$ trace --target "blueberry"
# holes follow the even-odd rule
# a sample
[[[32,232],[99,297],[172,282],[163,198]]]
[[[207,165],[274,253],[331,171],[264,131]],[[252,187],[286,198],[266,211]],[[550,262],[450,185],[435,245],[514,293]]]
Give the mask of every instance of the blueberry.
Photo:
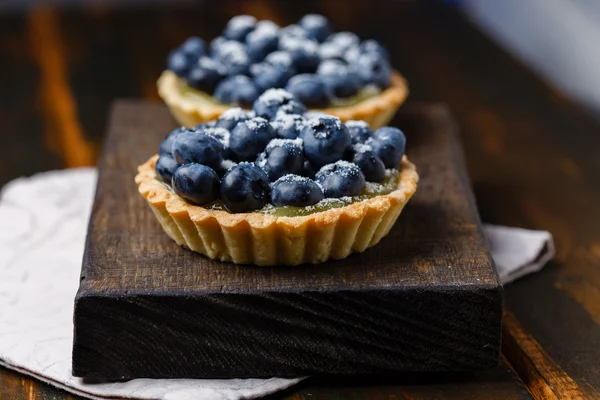
[[[221,182],[220,197],[227,209],[234,213],[245,212],[250,212],[262,208],[269,202],[270,194],[270,186],[268,178],[263,169],[253,163],[243,162],[232,167],[226,172]]]
[[[173,142],[172,151],[174,157],[178,163],[183,164],[196,163],[205,165],[212,168],[216,168],[220,166],[222,159],[223,146],[219,140],[212,136],[196,131],[189,130],[176,136]]]
[[[279,42],[279,49],[289,53],[293,61],[294,65],[299,72],[315,72],[320,60],[318,55],[319,45],[315,40],[290,37],[282,37]]]
[[[155,168],[156,173],[160,178],[164,182],[169,184],[171,183],[171,179],[176,169],[180,166],[175,159],[171,156],[167,154],[161,154],[158,159],[156,163]]]
[[[271,124],[275,130],[277,136],[281,138],[290,139],[296,139],[299,135],[307,121],[302,115],[296,114],[290,114],[280,113],[275,116],[275,119],[271,123]]]
[[[301,18],[298,24],[307,31],[308,36],[320,42],[324,41],[331,33],[331,27],[329,22],[326,17],[316,14],[308,14]]]
[[[337,32],[339,33],[334,33],[328,36],[325,42],[334,44],[334,45],[338,46],[344,50],[346,50],[352,46],[360,44],[360,39],[354,33],[348,32]]]
[[[359,46],[355,45],[350,47],[343,52],[343,61],[350,65],[354,65],[362,54]]]
[[[265,58],[264,63],[274,66],[279,66],[284,68],[289,69],[294,67],[293,63],[293,59],[290,53],[286,51],[276,51],[271,53]]]
[[[254,17],[247,15],[239,15],[232,18],[227,24],[223,33],[223,36],[231,40],[243,41],[246,37],[254,28],[256,24],[256,20]]]
[[[211,57],[216,57],[218,54],[220,50],[221,45],[229,40],[221,36],[218,37],[214,38],[210,43],[210,53]]]
[[[159,155],[167,155],[172,157],[172,145],[175,137],[184,132],[188,131],[188,129],[184,127],[180,127],[175,129],[169,133],[161,143],[160,146]]]
[[[344,53],[344,60],[349,64],[355,65],[359,63],[360,57],[364,55],[369,55],[387,62],[388,58],[388,54],[386,50],[377,41],[373,40],[368,40],[363,42],[358,45],[354,45],[348,48]]]
[[[321,167],[327,164],[340,160],[343,156],[347,149],[351,144],[351,139],[347,129],[337,117],[329,116],[309,120],[299,136],[304,142],[304,152],[309,161],[317,167]]]
[[[365,185],[365,178],[359,167],[352,163],[345,161],[338,161],[334,163],[326,165],[317,172],[316,176],[316,180],[322,187],[326,198],[337,198],[347,196],[356,196],[361,193]]]
[[[316,73],[322,76],[333,75],[341,73],[347,73],[348,69],[348,65],[342,60],[329,59],[321,62],[318,67]]]
[[[292,174],[288,174],[280,178],[273,184],[271,196],[273,205],[278,206],[291,206],[302,207],[316,204],[324,198],[323,192],[319,185],[311,179],[301,176]]]
[[[326,43],[321,44],[319,48],[318,54],[321,61],[330,60],[334,60],[345,61],[345,55],[346,49],[334,43]]]
[[[375,54],[362,54],[357,61],[357,67],[358,75],[364,85],[373,84],[383,89],[389,87],[391,83],[392,69],[388,61]]]
[[[363,121],[350,120],[345,123],[346,126],[352,139],[352,144],[365,143],[373,134],[373,132],[367,123]]]
[[[251,62],[246,51],[246,47],[241,43],[233,40],[229,40],[221,43],[218,47],[212,57],[220,64],[227,75],[246,75],[249,71]]]
[[[387,60],[389,59],[389,55],[387,51],[378,41],[374,40],[366,40],[359,45],[361,53],[370,54],[376,54],[381,58]]]
[[[361,81],[358,75],[349,69],[341,69],[338,73],[334,74],[323,75],[323,79],[328,92],[335,98],[348,98],[358,93],[362,86]]]
[[[264,169],[268,176],[270,181],[274,181],[284,175],[291,174],[301,174],[303,170],[305,158],[303,152],[301,139],[272,139],[266,147],[264,152],[260,154],[256,162],[260,167]]]
[[[249,77],[242,75],[237,75],[226,78],[216,86],[213,96],[220,102],[226,104],[235,104],[243,107],[250,108],[259,95],[259,89]]]
[[[361,169],[367,181],[376,182],[381,182],[385,177],[385,166],[381,159],[374,153],[369,145],[362,144],[356,144],[353,148],[354,155],[351,161]]]
[[[321,76],[313,74],[301,74],[293,77],[289,80],[286,86],[286,90],[293,94],[299,101],[310,107],[321,108],[327,106],[330,102],[327,89],[324,81]]]
[[[193,54],[198,58],[206,54],[206,46],[204,41],[198,37],[190,37],[180,46],[180,50],[187,54]]]
[[[374,152],[383,162],[386,168],[398,168],[400,164],[405,151],[406,139],[402,131],[393,127],[383,127],[375,131],[372,139],[367,142],[372,148]]]
[[[201,57],[195,65],[191,69],[187,76],[187,82],[193,88],[207,92],[212,92],[219,81],[222,79],[223,71],[221,66],[213,60],[207,57]]]
[[[230,53],[219,60],[222,62],[227,75],[229,76],[244,75],[248,75],[251,63],[250,58],[245,51],[240,53]]]
[[[282,89],[269,89],[262,94],[254,103],[253,108],[256,116],[265,118],[270,120],[274,118],[278,112],[289,114],[302,114],[306,111],[306,107],[295,99],[296,98],[290,93]]]
[[[177,49],[170,53],[167,59],[167,68],[172,71],[177,75],[183,78],[185,78],[193,66],[201,56],[204,56],[206,52],[204,41],[197,37],[190,37]]]
[[[250,119],[254,116],[252,112],[248,112],[238,107],[236,108],[232,108],[224,112],[219,118],[216,122],[216,127],[224,128],[230,131],[240,122],[245,121]]]
[[[280,29],[279,33],[280,39],[288,38],[290,37],[294,38],[298,38],[309,39],[309,34],[305,29],[298,25],[292,24]]]
[[[215,138],[222,144],[223,148],[222,157],[228,159],[235,158],[235,154],[231,150],[229,147],[230,135],[230,130],[220,127],[215,127],[209,128],[207,127],[200,130],[200,132]]]
[[[305,160],[303,168],[301,175],[309,178],[314,179],[317,171],[315,169],[311,163],[307,160]]]
[[[250,59],[254,62],[261,62],[269,53],[273,52],[277,49],[279,41],[278,32],[279,28],[274,24],[271,25],[267,24],[262,24],[271,21],[260,21],[257,25],[255,30],[249,33],[247,37],[246,36],[247,53]]]
[[[228,170],[238,164],[234,161],[229,159],[224,159],[219,168],[215,170],[219,176],[221,178],[226,174]]]
[[[245,161],[254,160],[256,157],[275,136],[274,130],[267,119],[256,117],[239,123],[235,127],[231,132],[229,146],[239,159]]]
[[[204,165],[192,163],[179,167],[172,176],[172,187],[176,194],[191,204],[200,205],[206,204],[214,201],[218,198],[219,192],[219,178],[216,172],[211,168]]]
[[[262,20],[258,22],[257,22],[255,26],[255,32],[256,30],[263,31],[271,31],[276,33],[280,30],[280,26],[275,23],[275,22],[268,20]]]
[[[295,75],[295,70],[292,68],[287,68],[275,65],[276,66],[264,62],[259,64],[255,64],[251,66],[250,71],[254,82],[259,89],[263,91],[273,88],[281,88],[285,86],[290,78]]]
[[[184,78],[186,77],[193,65],[199,59],[194,56],[187,54],[179,49],[173,51],[168,55],[167,62],[167,68],[178,76]]]

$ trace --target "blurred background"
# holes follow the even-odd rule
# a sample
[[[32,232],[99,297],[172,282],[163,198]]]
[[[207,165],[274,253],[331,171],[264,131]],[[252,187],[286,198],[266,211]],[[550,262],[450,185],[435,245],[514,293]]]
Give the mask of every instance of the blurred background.
[[[0,155],[0,186],[15,177],[51,169],[95,164],[100,150],[110,104],[115,98],[130,97],[158,100],[154,82],[164,67],[166,54],[191,34],[209,39],[217,36],[229,18],[240,13],[247,13],[283,24],[294,23],[306,12],[322,13],[331,19],[336,30],[353,30],[363,38],[377,38],[391,50],[393,65],[406,75],[411,85],[410,101],[438,100],[447,102],[456,114],[462,128],[469,132],[475,123],[487,121],[490,129],[501,129],[493,114],[483,109],[486,99],[492,104],[508,107],[515,113],[542,112],[543,105],[524,94],[524,88],[533,88],[554,101],[565,98],[597,116],[600,111],[600,46],[600,3],[596,0],[546,0],[362,1],[358,0],[300,1],[273,1],[111,0],[107,1],[65,0],[43,1],[3,0],[0,5],[0,130],[2,149]],[[527,147],[527,137],[522,135],[519,145]],[[526,69],[516,70],[524,64]]]

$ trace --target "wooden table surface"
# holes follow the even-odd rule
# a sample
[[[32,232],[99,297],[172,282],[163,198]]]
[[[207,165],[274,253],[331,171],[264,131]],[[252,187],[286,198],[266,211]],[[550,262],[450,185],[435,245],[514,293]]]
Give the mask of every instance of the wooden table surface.
[[[411,87],[410,101],[446,101],[456,116],[482,218],[486,222],[550,230],[556,239],[557,257],[544,271],[506,286],[506,297],[502,365],[491,371],[466,374],[409,374],[395,378],[313,378],[288,391],[274,395],[272,399],[460,399],[555,399],[600,398],[600,206],[600,156],[600,121],[543,82],[538,77],[490,41],[453,8],[436,3],[358,1],[251,2],[233,1],[209,2],[177,7],[135,6],[117,8],[98,5],[67,9],[42,7],[0,15],[0,186],[17,177],[47,170],[95,164],[101,144],[110,102],[117,97],[156,99],[155,81],[163,66],[166,53],[192,33],[208,39],[218,34],[227,18],[242,12],[288,24],[307,12],[321,12],[329,16],[337,30],[353,30],[363,37],[374,37],[384,42],[391,52],[393,64],[406,75]],[[77,399],[38,381],[0,368],[0,399]]]

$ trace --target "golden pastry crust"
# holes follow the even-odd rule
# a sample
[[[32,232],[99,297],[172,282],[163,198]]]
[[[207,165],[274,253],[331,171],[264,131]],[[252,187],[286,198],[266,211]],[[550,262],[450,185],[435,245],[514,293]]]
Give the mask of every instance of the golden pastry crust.
[[[388,194],[378,196],[342,207],[314,213],[306,216],[282,217],[259,213],[231,213],[188,204],[157,179],[154,166],[159,156],[155,155],[138,167],[138,173],[135,179],[140,193],[145,199],[168,235],[178,244],[214,259],[242,264],[253,264],[261,266],[290,265],[322,262],[330,258],[341,259],[354,252],[363,252],[366,248],[376,245],[391,229],[403,208],[417,189],[418,177],[415,166],[404,156],[399,174],[397,189]]]
[[[315,109],[310,111],[319,111],[339,117],[342,121],[355,120],[364,120],[374,129],[386,125],[393,117],[408,95],[408,86],[406,81],[398,72],[394,70],[391,86],[377,95],[363,100],[351,106],[332,107],[324,109]],[[178,122],[184,126],[190,127],[216,119],[232,106],[208,102],[196,101],[181,94],[181,86],[186,84],[172,72],[167,70],[161,74],[157,82],[158,93],[168,106],[172,114]]]

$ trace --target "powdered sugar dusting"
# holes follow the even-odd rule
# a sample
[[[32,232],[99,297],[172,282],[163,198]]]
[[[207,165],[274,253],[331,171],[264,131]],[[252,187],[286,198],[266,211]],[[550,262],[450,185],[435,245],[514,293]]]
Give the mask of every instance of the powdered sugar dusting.
[[[306,183],[313,181],[309,178],[294,174],[287,174],[277,179],[276,183],[277,182],[292,182],[301,183],[299,182]]]
[[[284,104],[279,108],[278,113],[294,114],[298,112],[298,108],[300,107],[304,107],[299,103],[294,101],[290,101],[285,104]]]
[[[237,163],[231,160],[226,159],[222,161],[221,168],[226,171],[227,171],[238,164]]]
[[[338,162],[328,164],[324,166],[317,172],[316,177],[319,180],[329,175],[334,174],[339,175],[345,177],[354,177],[362,173],[360,169],[356,164],[343,160],[336,161]]]
[[[322,211],[320,210],[335,208],[344,206],[348,204],[352,203],[352,197],[346,196],[338,198],[325,198],[320,201],[316,204],[311,206],[306,206],[305,209],[306,211],[311,212]]]
[[[290,114],[278,111],[275,119],[271,124],[277,129],[294,129],[299,131],[306,125],[307,121],[305,118],[298,114]]]
[[[230,133],[227,129],[218,127],[214,127],[216,128],[208,128],[203,131],[206,135],[212,136],[219,140],[225,147],[229,147],[230,137]]]
[[[273,88],[266,91],[259,97],[259,101],[263,102],[268,105],[272,105],[281,104],[293,99],[292,94],[283,89],[273,89]]]
[[[256,130],[264,128],[269,122],[265,119],[261,117],[255,117],[253,118],[243,122],[250,130]]]
[[[219,117],[219,119],[237,121],[247,119],[251,117],[248,112],[239,107],[235,107],[227,110]]]
[[[367,144],[358,143],[352,146],[355,153],[363,153],[368,152],[373,150],[371,146]]]
[[[312,127],[314,130],[314,128],[318,128],[323,122],[332,122],[334,125],[335,129],[341,130],[345,127],[341,121],[338,117],[331,115],[327,115],[326,113],[326,115],[315,118],[308,120],[308,125]]]
[[[264,169],[267,163],[267,158],[264,152],[260,154],[256,163],[258,166]]]
[[[362,129],[369,128],[369,126],[365,121],[359,120],[350,120],[345,123],[348,128],[358,128]]]
[[[268,153],[271,150],[276,147],[282,147],[287,148],[291,151],[301,153],[303,150],[303,140],[299,138],[293,139],[287,139],[275,138],[270,141],[267,145],[265,149]]]

